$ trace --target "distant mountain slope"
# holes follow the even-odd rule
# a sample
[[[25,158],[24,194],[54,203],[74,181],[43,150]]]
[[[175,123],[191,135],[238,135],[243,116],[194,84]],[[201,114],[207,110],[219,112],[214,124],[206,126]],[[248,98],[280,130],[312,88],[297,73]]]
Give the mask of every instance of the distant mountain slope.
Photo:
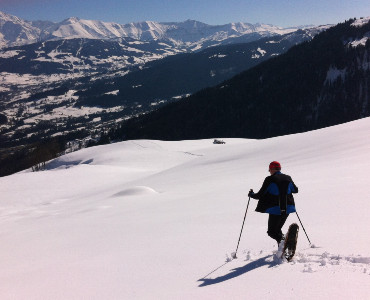
[[[143,42],[129,38],[124,38],[117,40],[93,39],[69,39],[41,42],[26,45],[7,48],[0,51],[0,72],[4,72],[22,74],[42,75],[61,74],[73,74],[77,75],[94,73],[98,72],[105,73],[117,70],[123,71],[129,67],[142,65],[150,61],[155,60],[171,55],[177,54],[182,52],[171,45],[157,41],[151,41]]]
[[[132,72],[122,77],[111,80],[104,80],[91,86],[86,90],[80,93],[80,102],[86,105],[98,105],[106,107],[116,106],[129,101],[135,101],[139,103],[152,102],[160,100],[166,101],[175,96],[190,94],[207,87],[216,85],[223,81],[268,59],[284,53],[293,46],[304,41],[311,40],[317,29],[313,32],[307,29],[281,36],[275,36],[248,43],[212,47],[203,51],[172,56],[146,64],[142,70]],[[106,97],[101,95],[112,90],[119,90],[118,94],[106,101]]]
[[[6,70],[20,73],[17,77],[8,72],[9,86],[3,81],[4,92],[0,92],[0,107],[8,122],[2,126],[3,137],[2,142],[4,146],[13,146],[36,141],[42,137],[85,129],[85,136],[121,120],[140,113],[148,112],[165,103],[172,102],[209,86],[213,86],[268,59],[284,53],[298,42],[312,39],[313,30],[307,29],[281,36],[276,36],[249,43],[214,47],[198,52],[171,56],[144,64],[157,56],[167,54],[172,50],[167,44],[155,42],[140,42],[128,38],[119,42],[103,40],[76,39],[46,42],[10,48],[0,52],[0,67]],[[28,73],[33,71],[34,77],[30,77]]]
[[[213,88],[206,89],[179,102],[168,105],[152,113],[125,122],[120,130],[116,132],[115,138],[124,137],[128,139],[143,138],[173,140],[217,137],[236,137],[263,138],[310,130],[341,123],[370,115],[369,95],[370,77],[370,19],[356,20],[351,20],[331,28],[315,37],[312,41],[293,47],[285,54],[265,62]]]
[[[1,140],[13,145],[26,144],[47,134],[54,135],[73,131],[77,128],[91,132],[137,114],[149,111],[161,104],[172,101],[206,87],[215,85],[271,57],[282,53],[295,44],[311,38],[326,27],[311,28],[302,30],[295,28],[282,29],[272,25],[237,23],[214,26],[195,21],[165,23],[145,22],[122,25],[113,23],[70,18],[60,23],[41,21],[28,22],[16,17],[0,13],[0,40],[15,45],[0,50],[0,111],[8,121],[1,128]],[[268,40],[261,40],[261,36],[267,36]],[[250,46],[244,43],[254,41]],[[188,53],[177,57],[178,53]]]
[[[194,92],[202,88],[216,84],[270,57],[281,53],[294,44],[310,38],[325,27],[310,28],[303,31],[296,28],[283,29],[271,25],[238,23],[214,26],[195,21],[165,23],[145,22],[122,25],[113,23],[70,18],[60,23],[41,21],[28,22],[14,16],[0,13],[0,43],[14,45],[0,50],[0,109],[10,121],[5,130],[8,134],[14,134],[20,125],[24,128],[20,117],[24,119],[24,111],[34,111],[35,104],[26,101],[38,101],[47,104],[46,112],[54,105],[58,105],[65,100],[65,95],[71,95],[72,91],[79,92],[80,104],[108,107],[118,104],[136,101],[156,102]],[[183,60],[175,58],[148,65],[152,60],[159,60],[175,54],[201,52],[203,48],[224,44],[227,45],[254,41],[262,36],[271,36],[273,44],[279,40],[279,45],[263,45],[261,49],[255,44],[254,49],[242,50],[239,54],[236,46],[235,50],[210,50],[208,56],[183,56]],[[138,72],[131,76],[130,72],[143,69],[142,72]],[[106,98],[105,93],[109,93],[109,102]],[[285,32],[292,32],[287,35],[279,35]],[[54,97],[51,105],[49,96]]]

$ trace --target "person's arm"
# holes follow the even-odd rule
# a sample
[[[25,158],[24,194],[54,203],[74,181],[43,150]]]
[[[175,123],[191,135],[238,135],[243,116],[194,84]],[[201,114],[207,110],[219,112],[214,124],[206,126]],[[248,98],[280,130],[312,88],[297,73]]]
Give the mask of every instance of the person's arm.
[[[270,182],[269,177],[266,177],[263,183],[261,188],[260,189],[257,193],[253,193],[253,191],[248,194],[248,196],[254,199],[260,199],[266,192]]]
[[[298,193],[298,188],[295,184],[291,178],[290,178],[293,189],[291,189],[292,193]]]

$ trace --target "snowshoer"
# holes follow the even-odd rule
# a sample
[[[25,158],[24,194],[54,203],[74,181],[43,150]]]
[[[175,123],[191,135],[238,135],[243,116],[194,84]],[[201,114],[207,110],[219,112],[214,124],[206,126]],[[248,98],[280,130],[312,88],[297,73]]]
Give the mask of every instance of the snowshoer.
[[[259,199],[256,209],[257,212],[265,213],[269,214],[267,234],[272,238],[277,241],[278,245],[284,237],[281,229],[285,223],[290,213],[295,212],[295,205],[292,193],[298,193],[298,189],[290,176],[281,173],[281,166],[279,162],[275,161],[270,163],[269,168],[270,176],[266,177],[261,188],[258,193],[254,193],[252,188],[249,193],[248,196],[254,199]]]

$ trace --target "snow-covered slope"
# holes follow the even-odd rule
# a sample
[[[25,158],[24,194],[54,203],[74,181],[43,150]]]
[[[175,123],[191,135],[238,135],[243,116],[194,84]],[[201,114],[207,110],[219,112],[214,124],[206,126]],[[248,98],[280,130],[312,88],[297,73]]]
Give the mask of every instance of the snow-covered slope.
[[[113,38],[130,37],[139,40],[154,40],[163,37],[169,26],[160,23],[148,21],[144,22],[127,24],[123,25],[116,23],[91,20],[86,20],[73,17],[63,21],[56,26],[55,30],[51,32],[51,37],[62,38],[79,38],[102,39]]]
[[[262,140],[225,139],[226,145],[214,145],[211,140],[168,142],[144,140],[130,141],[82,150],[59,158],[49,163],[47,172],[24,172],[0,179],[0,260],[1,299],[277,299],[367,299],[370,288],[370,208],[368,198],[369,141],[370,117],[361,120],[317,131]],[[301,228],[297,253],[292,263],[279,263],[274,260],[275,242],[266,235],[267,215],[254,212],[256,202],[251,200],[238,253],[238,259],[228,262],[227,256],[235,250],[247,202],[247,193],[250,188],[258,189],[267,174],[268,162],[278,160],[282,163],[283,171],[291,175],[299,188],[296,202],[299,215],[315,248],[311,248]],[[298,222],[296,215],[290,215],[284,230],[293,222]]]

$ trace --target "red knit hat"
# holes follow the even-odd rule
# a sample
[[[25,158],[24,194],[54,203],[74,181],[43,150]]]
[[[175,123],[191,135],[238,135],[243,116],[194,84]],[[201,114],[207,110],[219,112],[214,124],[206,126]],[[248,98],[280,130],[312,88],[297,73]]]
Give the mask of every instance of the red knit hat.
[[[281,166],[279,162],[275,161],[274,161],[270,163],[269,168],[271,170],[281,170]]]

